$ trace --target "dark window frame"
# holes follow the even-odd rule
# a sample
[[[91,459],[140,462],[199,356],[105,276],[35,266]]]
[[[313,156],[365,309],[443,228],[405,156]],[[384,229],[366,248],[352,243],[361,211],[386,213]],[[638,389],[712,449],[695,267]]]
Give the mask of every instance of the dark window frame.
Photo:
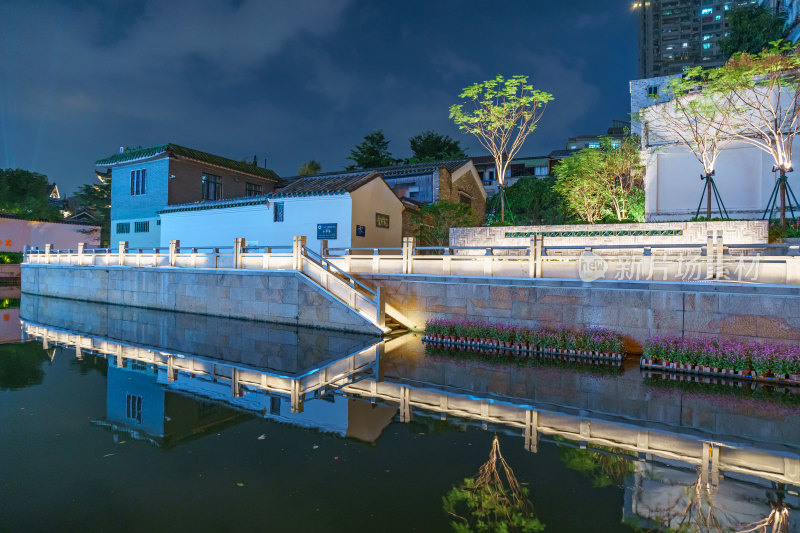
[[[273,208],[273,222],[283,222],[285,217],[285,213],[284,202],[275,202]]]
[[[222,177],[215,175],[206,173],[202,173],[202,189],[201,193],[203,201],[214,201],[222,199],[223,190]]]

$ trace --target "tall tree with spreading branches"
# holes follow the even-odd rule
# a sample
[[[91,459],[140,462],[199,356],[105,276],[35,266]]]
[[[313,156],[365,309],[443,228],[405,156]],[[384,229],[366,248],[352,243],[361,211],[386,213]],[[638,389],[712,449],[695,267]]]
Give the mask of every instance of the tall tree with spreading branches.
[[[494,79],[477,83],[465,88],[459,96],[465,102],[451,106],[449,116],[463,132],[473,134],[494,159],[501,198],[501,222],[504,222],[505,205],[503,191],[506,169],[523,145],[526,139],[535,129],[545,110],[547,103],[554,99],[552,94],[536,89],[528,82],[528,76],[516,75],[507,79],[499,75]]]
[[[364,169],[390,166],[396,164],[397,160],[392,157],[388,147],[390,141],[386,139],[382,130],[377,130],[367,134],[362,142],[351,149],[350,154],[347,158],[355,162],[355,166],[352,168]]]
[[[719,103],[723,112],[730,114],[729,134],[735,139],[758,148],[772,157],[775,170],[779,171],[780,175],[764,216],[778,198],[780,202],[780,222],[782,227],[786,226],[787,173],[793,171],[792,156],[792,145],[800,127],[800,56],[791,44],[775,41],[770,48],[754,55],[745,52],[735,55],[728,63],[709,72],[707,90],[714,94],[714,101]]]
[[[665,145],[684,145],[695,157],[703,168],[706,191],[703,193],[707,200],[706,217],[711,218],[712,200],[715,190],[713,179],[716,161],[726,144],[732,140],[728,132],[732,118],[732,111],[727,100],[710,92],[702,92],[703,86],[707,81],[708,72],[699,67],[693,67],[686,70],[683,77],[670,79],[666,93],[671,97],[669,101],[643,109],[639,117],[645,126],[648,144]],[[721,217],[724,206],[718,198]]]

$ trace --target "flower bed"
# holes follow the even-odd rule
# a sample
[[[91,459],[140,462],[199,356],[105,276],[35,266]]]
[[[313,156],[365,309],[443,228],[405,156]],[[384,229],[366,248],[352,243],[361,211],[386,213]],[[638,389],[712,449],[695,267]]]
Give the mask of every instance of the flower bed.
[[[518,327],[480,322],[433,319],[427,321],[423,341],[450,346],[510,352],[516,354],[531,354],[540,353],[561,354],[579,357],[621,361],[624,351],[624,345],[621,335],[604,329],[589,329],[577,331],[569,329],[533,328]]]
[[[740,379],[752,379],[768,381],[784,381],[800,385],[800,347],[774,343],[740,342],[729,340],[718,340],[705,338],[689,339],[667,336],[649,338],[645,343],[641,363],[643,367],[675,372],[685,372],[714,375]]]

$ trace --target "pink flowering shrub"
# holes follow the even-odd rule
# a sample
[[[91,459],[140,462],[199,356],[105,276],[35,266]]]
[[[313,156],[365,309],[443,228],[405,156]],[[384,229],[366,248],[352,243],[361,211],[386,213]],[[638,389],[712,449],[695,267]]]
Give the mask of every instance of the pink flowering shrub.
[[[429,335],[440,335],[444,337],[449,337],[479,339],[496,339],[504,342],[517,343],[521,345],[526,344],[545,350],[567,349],[608,353],[624,353],[624,343],[621,335],[606,329],[593,328],[582,330],[543,328],[530,328],[482,322],[439,319],[431,319],[426,322],[425,333]]]
[[[741,371],[746,370],[754,370],[760,374],[773,373],[777,375],[800,374],[800,347],[776,343],[743,342],[726,339],[721,340],[705,338],[686,339],[673,336],[658,336],[648,338],[644,345],[644,357],[674,362]]]

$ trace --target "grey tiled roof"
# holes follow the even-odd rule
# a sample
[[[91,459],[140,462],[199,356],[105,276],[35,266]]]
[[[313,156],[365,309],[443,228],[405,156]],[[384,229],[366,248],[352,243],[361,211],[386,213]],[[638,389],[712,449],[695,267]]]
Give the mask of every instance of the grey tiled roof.
[[[331,172],[319,174],[310,177],[315,178],[352,176],[361,175],[373,172],[379,174],[383,177],[389,179],[400,176],[409,175],[422,174],[435,171],[444,168],[452,172],[462,167],[470,162],[472,158],[459,159],[443,161],[426,162],[407,165],[400,165],[348,171]],[[287,186],[299,180],[308,178],[309,176],[293,176],[282,178],[282,182]]]
[[[550,153],[548,157],[555,158],[563,158],[570,157],[580,150],[572,150],[564,149],[562,150],[555,150]]]
[[[354,191],[366,183],[378,177],[377,172],[367,171],[362,171],[354,174],[332,175],[326,174],[300,177],[299,179],[292,180],[272,194],[273,197],[300,196],[307,195],[338,194]]]

